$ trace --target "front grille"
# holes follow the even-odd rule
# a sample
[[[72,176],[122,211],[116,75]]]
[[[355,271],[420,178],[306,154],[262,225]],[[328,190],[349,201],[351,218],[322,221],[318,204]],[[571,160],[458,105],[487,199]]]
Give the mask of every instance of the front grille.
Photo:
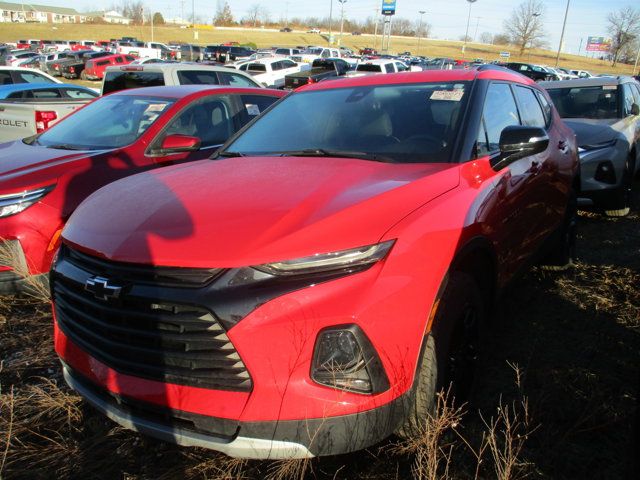
[[[87,353],[120,373],[176,384],[236,391],[250,391],[252,384],[248,372],[221,324],[211,311],[201,306],[183,304],[165,298],[181,296],[174,289],[158,288],[148,284],[141,286],[124,280],[138,277],[140,267],[134,266],[129,270],[121,262],[111,269],[107,260],[79,264],[75,261],[77,253],[66,247],[52,271],[52,291],[58,325],[70,340]],[[104,276],[112,283],[123,286],[118,299],[103,300],[85,289],[86,280],[97,275]],[[100,264],[100,270],[91,270],[94,264]]]

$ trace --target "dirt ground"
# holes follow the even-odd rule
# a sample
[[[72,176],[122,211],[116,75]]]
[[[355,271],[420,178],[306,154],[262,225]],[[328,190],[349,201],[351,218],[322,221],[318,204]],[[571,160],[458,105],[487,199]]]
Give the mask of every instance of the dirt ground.
[[[637,463],[640,459],[638,403],[640,383],[640,184],[636,184],[633,213],[626,218],[608,219],[592,213],[581,213],[579,221],[579,264],[567,274],[550,274],[534,269],[511,286],[498,307],[481,357],[482,367],[476,390],[463,418],[450,423],[437,441],[438,471],[430,471],[423,456],[393,447],[400,441],[396,437],[360,453],[303,462],[235,462],[222,455],[196,448],[181,448],[123,430],[94,411],[64,385],[51,342],[51,316],[47,304],[23,298],[3,298],[0,304],[0,479],[102,479],[307,478],[330,479],[491,478],[605,479],[640,478]],[[506,412],[511,414],[493,429],[498,448],[484,450],[480,466],[476,454],[490,430],[487,426]],[[511,469],[501,469],[500,453],[506,454],[516,452]]]

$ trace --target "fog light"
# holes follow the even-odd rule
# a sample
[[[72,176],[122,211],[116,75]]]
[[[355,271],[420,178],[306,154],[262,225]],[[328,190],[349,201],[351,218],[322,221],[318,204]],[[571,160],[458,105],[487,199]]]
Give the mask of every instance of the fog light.
[[[616,176],[614,168],[612,162],[607,160],[599,163],[597,167],[596,172],[594,176],[595,180],[605,183],[612,184],[616,184]]]
[[[343,325],[322,330],[317,337],[311,369],[311,378],[317,383],[334,388],[366,394],[381,393],[389,388],[389,382],[378,356],[370,342],[362,330],[356,325]]]

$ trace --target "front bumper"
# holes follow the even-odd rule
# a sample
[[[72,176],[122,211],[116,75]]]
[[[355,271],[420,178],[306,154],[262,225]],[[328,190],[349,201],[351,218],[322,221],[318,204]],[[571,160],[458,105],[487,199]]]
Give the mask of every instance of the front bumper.
[[[621,186],[625,164],[628,154],[628,149],[624,142],[617,141],[614,145],[608,147],[581,151],[579,156],[580,166],[581,187],[578,202],[580,206],[597,205],[605,201],[608,194],[612,191],[617,190]],[[610,171],[608,176],[603,175],[602,168],[606,168]]]
[[[231,420],[201,416],[168,410],[159,413],[159,409],[145,410],[135,405],[142,405],[125,397],[115,395],[89,382],[63,362],[63,375],[69,386],[80,394],[94,407],[113,421],[128,429],[183,446],[209,448],[237,458],[262,459],[296,459],[309,458],[320,455],[335,455],[363,449],[391,435],[398,427],[408,412],[410,395],[405,395],[388,404],[375,409],[351,415],[292,421],[238,422]],[[189,427],[195,424],[187,421],[176,422],[178,416],[186,416],[190,418],[202,417],[204,424],[220,426],[207,431]],[[229,428],[234,432],[231,436],[218,433]]]

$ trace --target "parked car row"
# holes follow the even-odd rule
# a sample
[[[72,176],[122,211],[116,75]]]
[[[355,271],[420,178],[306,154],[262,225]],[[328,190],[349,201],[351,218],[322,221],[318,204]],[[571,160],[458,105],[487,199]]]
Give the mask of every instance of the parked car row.
[[[340,454],[366,448],[394,433],[412,436],[433,409],[436,392],[449,386],[457,401],[464,401],[473,382],[479,342],[496,299],[518,272],[535,262],[556,271],[570,267],[575,255],[576,208],[593,208],[615,217],[629,213],[628,192],[640,165],[640,85],[630,77],[540,82],[496,65],[411,72],[411,66],[393,57],[364,60],[352,71],[347,59],[322,52],[309,64],[282,56],[255,58],[237,69],[183,62],[116,65],[105,69],[101,96],[40,133],[0,145],[0,237],[34,276],[49,276],[54,312],[54,341],[67,383],[106,416],[126,427],[178,444],[211,448],[236,457],[281,459]],[[260,88],[277,63],[311,67],[283,76],[296,91]],[[67,85],[33,85],[7,87],[6,99],[18,103],[41,88],[73,94]],[[22,281],[8,265],[0,268],[0,289],[19,289]],[[250,65],[270,65],[263,72]]]

